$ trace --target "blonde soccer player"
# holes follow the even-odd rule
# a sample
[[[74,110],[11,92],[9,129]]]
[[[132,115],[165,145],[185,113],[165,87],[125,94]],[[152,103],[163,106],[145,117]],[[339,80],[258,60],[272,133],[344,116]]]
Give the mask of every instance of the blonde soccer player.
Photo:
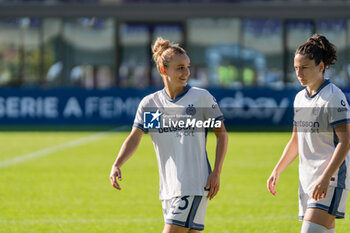
[[[121,189],[119,182],[122,176],[121,167],[135,152],[144,133],[150,133],[154,146],[158,162],[159,174],[159,197],[162,202],[163,213],[165,225],[162,233],[173,233],[198,232],[204,229],[204,220],[208,200],[213,198],[219,190],[220,184],[220,176],[227,147],[228,139],[223,120],[223,116],[213,96],[206,90],[189,86],[187,82],[190,75],[190,60],[183,48],[159,37],[152,48],[154,60],[164,83],[164,89],[144,97],[140,103],[136,114],[132,131],[123,144],[111,170],[110,177],[111,184],[117,189]],[[190,125],[172,124],[170,120],[177,120],[177,115],[190,116],[197,120],[209,120],[218,123],[212,129],[216,136],[217,140],[215,165],[212,172],[206,153],[206,138],[208,128],[196,129],[203,125]],[[160,119],[164,119],[168,116],[166,124],[162,125]]]

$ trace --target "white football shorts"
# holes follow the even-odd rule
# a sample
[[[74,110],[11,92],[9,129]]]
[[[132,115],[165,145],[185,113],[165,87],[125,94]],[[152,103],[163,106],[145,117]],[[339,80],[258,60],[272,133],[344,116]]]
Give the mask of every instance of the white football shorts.
[[[162,206],[163,210],[164,220],[166,224],[171,224],[180,226],[191,229],[200,231],[204,229],[204,222],[207,206],[208,200],[207,196],[202,196],[189,195],[185,196],[181,196],[166,200],[162,200]]]
[[[306,212],[307,208],[316,208],[321,209],[326,211],[330,214],[335,216],[337,218],[344,218],[345,214],[346,205],[347,199],[349,192],[349,190],[344,189],[336,187],[330,186],[327,193],[326,198],[322,199],[318,201],[314,200],[309,194],[305,193],[299,191],[299,220],[303,220],[305,212]]]

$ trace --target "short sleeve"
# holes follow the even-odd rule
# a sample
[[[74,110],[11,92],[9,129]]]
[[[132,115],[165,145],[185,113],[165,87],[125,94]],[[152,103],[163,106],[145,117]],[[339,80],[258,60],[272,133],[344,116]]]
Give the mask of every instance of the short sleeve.
[[[206,119],[213,118],[216,120],[224,120],[224,117],[215,98],[208,92],[207,91],[203,99],[203,103],[204,109],[203,108],[204,118]]]
[[[327,109],[329,121],[332,127],[346,123],[350,123],[350,112],[349,105],[344,94],[342,92],[338,92],[333,94],[327,106]]]
[[[144,111],[146,103],[146,102],[145,98],[143,98],[140,103],[137,110],[134,121],[133,126],[134,127],[138,128],[142,130],[146,133],[148,132],[148,130],[144,128],[144,118],[143,120]]]

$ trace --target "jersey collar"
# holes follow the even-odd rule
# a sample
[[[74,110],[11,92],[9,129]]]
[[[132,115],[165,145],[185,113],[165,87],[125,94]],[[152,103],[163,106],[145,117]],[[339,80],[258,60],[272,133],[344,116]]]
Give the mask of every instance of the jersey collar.
[[[305,93],[306,97],[311,99],[315,97],[323,88],[329,84],[330,84],[330,82],[327,78],[324,82],[315,93],[316,94],[311,95],[313,96],[308,96],[307,91],[306,87],[305,89]]]
[[[191,86],[187,84],[184,90],[175,97],[174,100],[171,99],[166,92],[164,88],[162,91],[163,95],[165,96],[167,100],[173,103],[177,102],[180,99],[188,92],[191,87]]]

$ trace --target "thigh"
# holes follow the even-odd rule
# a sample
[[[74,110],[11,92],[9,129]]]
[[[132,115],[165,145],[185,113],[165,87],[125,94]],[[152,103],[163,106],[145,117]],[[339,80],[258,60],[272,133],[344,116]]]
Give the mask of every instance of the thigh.
[[[200,231],[196,230],[190,230],[187,228],[175,225],[169,224],[165,224],[163,231],[163,233],[200,233]]]
[[[200,231],[196,230],[189,230],[188,233],[200,233]]]
[[[170,224],[165,224],[164,228],[162,233],[186,233],[190,230],[189,229],[181,226]]]
[[[308,208],[305,213],[304,217],[304,221],[309,221],[323,226],[327,228],[327,229],[331,229],[335,227],[335,216],[330,214],[326,211],[321,209],[315,208]]]

